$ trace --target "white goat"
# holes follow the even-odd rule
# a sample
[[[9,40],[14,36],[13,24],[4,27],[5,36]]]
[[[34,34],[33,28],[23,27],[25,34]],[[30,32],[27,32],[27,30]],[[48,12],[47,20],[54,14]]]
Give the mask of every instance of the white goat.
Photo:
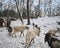
[[[16,32],[21,32],[20,37],[24,30],[29,28],[27,25],[16,26],[12,27],[12,38],[14,33],[15,34]],[[23,35],[25,35],[23,34]],[[16,35],[15,36],[16,36]]]
[[[26,45],[25,43],[25,48],[28,48],[33,40],[34,43],[34,39],[36,36],[37,34],[39,37],[40,32],[40,28],[38,29],[39,28],[36,28],[32,29],[28,29],[26,36],[26,43],[25,41]]]

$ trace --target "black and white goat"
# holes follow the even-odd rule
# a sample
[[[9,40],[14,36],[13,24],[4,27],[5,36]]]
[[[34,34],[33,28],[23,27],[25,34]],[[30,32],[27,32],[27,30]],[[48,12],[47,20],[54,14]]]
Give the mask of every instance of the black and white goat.
[[[50,47],[51,48],[60,48],[60,40],[58,40],[58,39],[53,37],[53,36],[57,37],[59,37],[54,34],[49,32],[45,34],[45,42],[47,42]]]

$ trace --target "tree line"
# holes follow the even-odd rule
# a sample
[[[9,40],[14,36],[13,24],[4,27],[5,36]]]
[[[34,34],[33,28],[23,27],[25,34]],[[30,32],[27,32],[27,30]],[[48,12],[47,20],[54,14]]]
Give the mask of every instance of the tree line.
[[[44,0],[43,4],[41,1],[42,0],[38,0],[38,4],[36,5],[34,5],[34,0],[9,0],[8,4],[7,5],[3,4],[4,0],[1,0],[0,5],[0,16],[6,17],[5,16],[13,17],[20,18],[20,19],[22,23],[24,21],[21,19],[25,18],[26,19],[27,18],[28,23],[26,24],[30,24],[30,18],[35,18],[45,16],[60,16],[60,4],[58,2],[58,5],[54,8],[52,8],[52,0],[47,1],[49,0]],[[44,5],[44,8],[42,8],[41,10],[41,5]],[[42,9],[43,9],[45,10],[43,11]],[[12,1],[13,1],[13,2],[12,3]],[[13,3],[14,3],[14,4],[13,5]],[[54,6],[53,5],[53,7],[54,7]],[[4,8],[4,9],[3,10],[3,8]]]

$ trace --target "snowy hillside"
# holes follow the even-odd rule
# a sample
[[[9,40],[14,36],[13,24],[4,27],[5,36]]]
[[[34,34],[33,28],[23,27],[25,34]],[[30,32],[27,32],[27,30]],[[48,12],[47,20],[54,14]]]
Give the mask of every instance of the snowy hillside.
[[[41,30],[40,36],[38,37],[37,35],[36,37],[34,41],[35,41],[34,44],[33,42],[29,48],[50,48],[47,43],[44,42],[44,37],[46,36],[42,33],[47,33],[48,30],[57,29],[58,26],[60,29],[60,25],[59,25],[55,22],[59,22],[60,20],[60,16],[55,16],[57,17],[44,17],[40,18],[40,17],[35,19],[31,19],[31,23],[30,28],[32,28],[32,23],[34,22],[36,24],[40,26]],[[17,35],[16,39],[15,37],[11,38],[13,37],[9,37],[8,32],[6,28],[7,27],[1,27],[0,30],[0,48],[24,48],[25,45],[21,44],[22,43],[26,42],[25,41],[25,36],[20,37],[18,33],[15,35]],[[18,19],[17,21],[12,21],[11,24],[12,28],[14,26],[18,26],[22,24],[21,23]],[[26,22],[28,21],[24,19],[24,24],[28,23]],[[57,33],[58,36],[59,34],[59,38],[57,39],[60,39],[60,34]],[[24,33],[26,33],[26,29],[25,32]],[[25,35],[26,35],[27,34],[25,34]]]

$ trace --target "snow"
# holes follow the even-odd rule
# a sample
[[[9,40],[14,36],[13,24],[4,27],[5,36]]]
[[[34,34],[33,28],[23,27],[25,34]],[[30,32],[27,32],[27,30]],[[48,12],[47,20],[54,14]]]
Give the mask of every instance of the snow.
[[[47,43],[44,42],[44,37],[46,36],[42,33],[47,33],[49,29],[50,30],[57,29],[58,26],[60,29],[60,25],[59,25],[55,22],[59,22],[60,20],[60,16],[56,16],[54,17],[40,17],[42,18],[39,17],[35,19],[31,19],[31,25],[28,26],[31,28],[33,28],[32,25],[33,22],[39,26],[40,26],[41,30],[40,36],[38,37],[37,35],[36,38],[33,40],[36,42],[32,43],[31,42],[31,46],[28,48],[50,48]],[[19,33],[15,34],[17,35],[16,39],[14,36],[13,38],[8,35],[8,31],[7,31],[6,27],[1,27],[0,30],[0,48],[24,48],[25,45],[21,44],[22,43],[26,42],[25,41],[26,36],[25,38],[26,33],[26,29],[24,32],[25,35],[21,37],[20,38]],[[12,21],[11,24],[12,28],[13,26],[17,26],[21,25],[21,24],[20,20],[15,20],[17,21]],[[28,23],[27,22],[26,18],[25,20],[24,18],[24,24]],[[58,35],[59,35],[58,39],[59,38],[60,40],[60,34],[60,33],[55,34]]]

